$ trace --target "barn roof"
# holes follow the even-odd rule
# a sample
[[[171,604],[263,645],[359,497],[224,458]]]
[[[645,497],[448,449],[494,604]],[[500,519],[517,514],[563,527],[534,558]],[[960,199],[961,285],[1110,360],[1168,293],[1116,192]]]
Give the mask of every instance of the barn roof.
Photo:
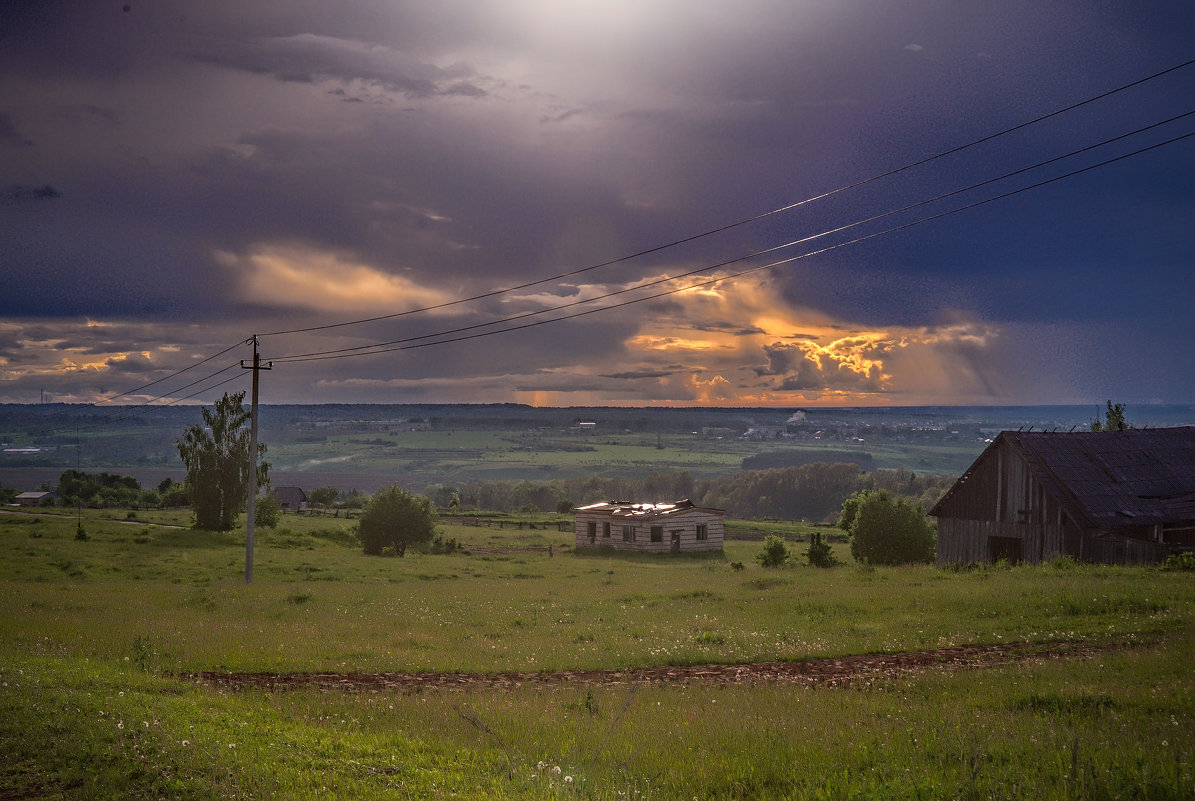
[[[281,486],[272,489],[272,494],[279,502],[285,506],[292,506],[297,508],[299,505],[308,501],[307,495],[302,488],[295,486]]]
[[[1106,432],[1002,432],[975,464],[999,447],[1009,447],[1020,453],[1042,485],[1095,528],[1111,528],[1127,525],[1149,525],[1195,519],[1195,427],[1140,429]],[[930,513],[936,513],[950,495],[966,482],[974,464]]]
[[[698,507],[690,500],[686,499],[670,503],[636,503],[621,501],[613,501],[601,502],[575,508],[575,512],[605,513],[615,517],[633,520],[651,520],[675,516],[693,510],[697,510],[717,514],[723,514],[725,510]]]

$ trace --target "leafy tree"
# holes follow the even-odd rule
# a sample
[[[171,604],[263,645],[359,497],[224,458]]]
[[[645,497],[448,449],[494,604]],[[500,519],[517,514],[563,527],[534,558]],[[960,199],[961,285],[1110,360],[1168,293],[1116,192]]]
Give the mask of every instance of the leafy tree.
[[[328,486],[313,489],[308,494],[309,501],[314,505],[325,507],[332,505],[339,496],[339,490],[335,487]]]
[[[176,508],[188,505],[190,502],[190,494],[189,489],[185,483],[179,483],[175,482],[170,484],[167,489],[162,494],[162,506],[170,508]]]
[[[398,556],[404,556],[407,546],[431,541],[434,537],[437,518],[435,508],[430,499],[425,496],[418,496],[396,485],[390,485],[373,496],[367,504],[357,527],[357,534],[366,554],[380,555],[386,547],[392,547]]]
[[[895,497],[885,490],[863,490],[849,497],[844,503],[838,526],[850,534],[852,557],[859,562],[887,565],[932,562],[935,555],[936,532],[921,506],[904,497]]]
[[[755,558],[765,567],[782,567],[790,560],[791,555],[783,537],[776,535],[766,535],[762,551]]]
[[[236,517],[247,501],[250,464],[250,433],[246,426],[251,413],[243,407],[244,391],[230,395],[226,393],[215,405],[214,410],[202,409],[203,426],[194,425],[185,430],[177,445],[180,456],[187,468],[187,483],[190,488],[197,528],[224,531],[234,527]],[[259,486],[268,484],[268,464],[259,460],[257,482]],[[264,444],[258,444],[258,457],[265,454]]]
[[[1097,411],[1097,417],[1090,424],[1090,430],[1094,432],[1102,432],[1122,430],[1132,428],[1125,420],[1125,405],[1120,403],[1113,404],[1109,399],[1106,403],[1106,411],[1102,422]]]
[[[55,492],[65,505],[73,506],[82,501],[94,508],[135,506],[139,503],[141,491],[140,484],[136,478],[107,473],[91,474],[71,469],[62,472]]]

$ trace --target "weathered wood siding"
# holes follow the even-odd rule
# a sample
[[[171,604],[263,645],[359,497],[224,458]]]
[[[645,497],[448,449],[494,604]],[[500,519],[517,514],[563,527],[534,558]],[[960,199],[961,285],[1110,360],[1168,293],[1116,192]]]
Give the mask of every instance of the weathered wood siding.
[[[575,521],[575,541],[578,548],[606,547],[616,550],[663,553],[675,552],[699,552],[722,551],[724,543],[724,520],[721,515],[696,509],[660,518],[635,520],[602,513],[577,513]],[[631,542],[624,541],[622,531],[623,525],[634,525],[636,538]],[[651,542],[651,529],[654,525],[662,528],[661,542]],[[707,539],[697,540],[698,525],[706,525]],[[679,542],[674,548],[672,535],[674,531],[679,533]],[[605,523],[610,524],[610,537],[603,537]],[[591,540],[589,526],[591,522],[595,524],[595,535]]]
[[[937,561],[938,565],[985,563],[1001,558],[1032,563],[1047,561],[1058,555],[1068,555],[1079,561],[1120,564],[1148,564],[1163,560],[1169,551],[1166,547],[1150,540],[1085,529],[1068,515],[1061,502],[1043,487],[1020,452],[1009,444],[988,450],[973,466],[966,478],[935,510],[938,520]]]
[[[1031,525],[997,521],[971,520],[943,517],[938,520],[937,561],[939,565],[984,563],[996,561],[1000,554],[999,548],[994,546],[993,538],[1019,541],[1019,553],[1014,561],[1035,563],[1049,559],[1064,552],[1064,528],[1059,526]]]
[[[1075,557],[1081,561],[1127,565],[1142,565],[1155,564],[1164,560],[1171,552],[1167,546],[1157,543],[1125,537],[1113,536],[1101,538],[1084,538],[1081,544],[1081,552]]]

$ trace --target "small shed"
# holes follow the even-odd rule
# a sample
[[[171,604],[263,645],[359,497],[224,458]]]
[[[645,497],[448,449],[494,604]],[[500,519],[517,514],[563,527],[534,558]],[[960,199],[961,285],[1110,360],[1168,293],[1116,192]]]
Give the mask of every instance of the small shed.
[[[575,508],[575,535],[577,548],[607,548],[619,550],[665,553],[723,551],[725,510],[699,507],[688,499],[669,503],[636,503],[621,501],[608,501]]]
[[[23,507],[33,507],[45,505],[54,501],[56,497],[54,493],[46,491],[30,491],[19,493],[16,497],[17,504]]]
[[[308,506],[308,499],[305,493],[300,487],[294,486],[275,487],[272,492],[274,498],[278,500],[281,508],[284,512],[293,512],[305,510]]]
[[[938,518],[937,564],[941,565],[983,563],[1001,560],[1037,563],[1063,554],[1080,561],[1115,564],[1149,564],[1161,561],[1171,553],[1195,549],[1195,426],[1098,432],[1001,432],[929,513]]]

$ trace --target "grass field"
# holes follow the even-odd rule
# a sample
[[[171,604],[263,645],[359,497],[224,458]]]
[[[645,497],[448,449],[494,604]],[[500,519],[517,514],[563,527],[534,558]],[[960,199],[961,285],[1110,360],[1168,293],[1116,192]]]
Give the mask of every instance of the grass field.
[[[1190,573],[1067,565],[955,572],[928,568],[763,568],[754,561],[759,541],[729,541],[724,558],[575,555],[570,533],[548,528],[447,525],[443,532],[484,554],[366,558],[353,543],[345,520],[286,516],[278,531],[258,531],[254,584],[243,584],[244,535],[190,531],[184,516],[139,512],[136,519],[86,517],[87,541],[75,539],[75,518],[0,516],[0,798],[715,798],[1190,798],[1195,747],[1195,591]],[[1091,658],[1043,659],[966,671],[935,670],[873,677],[840,688],[774,684],[557,684],[412,692],[234,691],[187,679],[195,671],[346,672],[457,671],[475,673],[596,669],[784,660],[1003,642],[1082,643],[1097,647]]]

